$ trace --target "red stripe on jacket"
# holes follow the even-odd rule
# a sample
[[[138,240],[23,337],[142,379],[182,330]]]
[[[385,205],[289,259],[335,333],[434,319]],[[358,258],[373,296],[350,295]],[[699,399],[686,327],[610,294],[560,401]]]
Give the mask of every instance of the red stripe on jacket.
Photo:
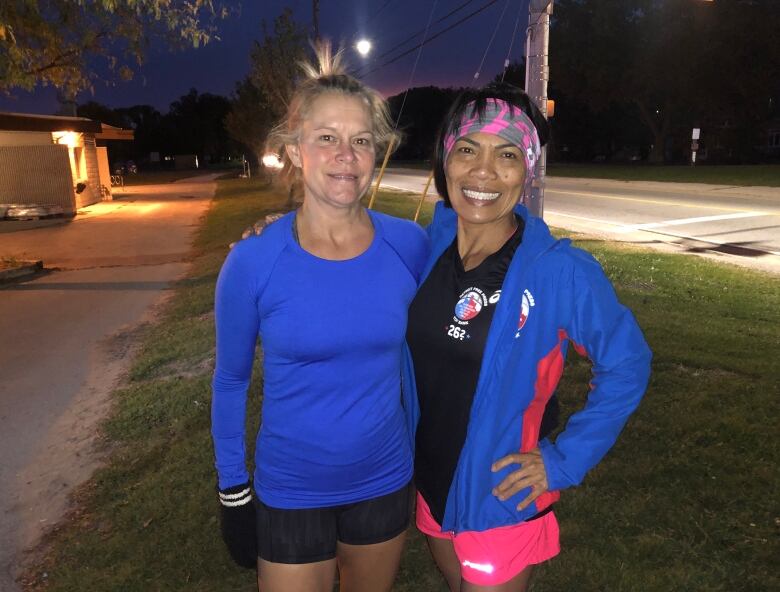
[[[568,339],[568,335],[564,329],[558,329],[558,342],[547,355],[540,360],[537,365],[537,376],[534,388],[534,397],[523,415],[523,425],[521,439],[521,452],[529,452],[538,446],[540,427],[545,408],[556,388],[563,372],[565,360],[562,351],[562,343]],[[541,511],[559,499],[561,493],[557,491],[547,491],[539,496],[536,500],[537,511]],[[573,347],[581,355],[585,355],[585,350],[581,345],[573,343]]]

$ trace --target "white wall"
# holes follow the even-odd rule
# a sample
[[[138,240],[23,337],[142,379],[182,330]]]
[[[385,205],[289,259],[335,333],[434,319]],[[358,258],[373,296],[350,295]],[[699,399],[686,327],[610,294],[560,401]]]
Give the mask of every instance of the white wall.
[[[54,145],[50,144],[45,146],[0,146],[0,203],[9,203],[51,205],[60,205],[67,213],[73,213],[76,207],[70,160],[67,147],[63,145]]]
[[[42,145],[52,145],[52,136],[51,132],[0,131],[0,146],[19,146]]]

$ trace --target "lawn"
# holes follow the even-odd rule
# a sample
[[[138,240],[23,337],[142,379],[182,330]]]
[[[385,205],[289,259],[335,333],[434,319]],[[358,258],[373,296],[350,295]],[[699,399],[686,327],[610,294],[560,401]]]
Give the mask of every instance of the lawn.
[[[780,349],[780,288],[777,277],[718,264],[692,256],[663,253],[573,237],[600,259],[623,301],[633,309],[654,351],[654,371],[647,396],[612,452],[579,488],[564,492],[556,510],[562,527],[562,554],[538,570],[532,591],[622,591],[661,592],[778,590],[778,463],[777,425],[780,384],[777,353]],[[28,589],[58,591],[255,591],[254,574],[233,567],[219,539],[215,484],[209,428],[209,383],[214,357],[212,302],[215,277],[230,244],[249,223],[279,208],[287,196],[254,181],[220,180],[217,197],[197,237],[194,264],[188,277],[179,284],[159,323],[148,329],[125,386],[116,391],[114,411],[102,429],[109,463],[76,493],[76,510],[44,543],[42,558],[26,577]],[[412,534],[395,588],[399,592],[444,591],[419,535]],[[565,415],[583,404],[589,372],[587,363],[573,354],[559,390]],[[385,192],[378,197],[378,209],[410,218],[417,205],[402,194]],[[260,405],[257,364],[248,431],[256,431]],[[430,204],[424,205],[423,222],[430,218]]]
[[[736,186],[761,186],[780,187],[780,165],[705,165],[693,167],[689,166],[616,165],[598,164],[586,165],[552,164],[548,166],[547,172],[550,177],[598,178],[631,181],[651,181],[712,184]]]

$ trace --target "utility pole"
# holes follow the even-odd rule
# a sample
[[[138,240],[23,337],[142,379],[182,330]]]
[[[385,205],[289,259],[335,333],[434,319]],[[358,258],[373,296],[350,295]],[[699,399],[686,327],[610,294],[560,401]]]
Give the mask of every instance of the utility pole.
[[[547,90],[549,78],[549,67],[548,63],[550,18],[553,8],[553,0],[529,0],[529,23],[526,39],[526,75],[525,88],[527,93],[545,116],[547,116]],[[546,147],[542,147],[540,158],[536,166],[536,176],[531,189],[531,194],[528,198],[527,206],[531,214],[543,218],[544,206],[544,191],[546,179]]]
[[[319,0],[313,0],[313,26],[314,40],[318,42],[320,38],[319,29]]]

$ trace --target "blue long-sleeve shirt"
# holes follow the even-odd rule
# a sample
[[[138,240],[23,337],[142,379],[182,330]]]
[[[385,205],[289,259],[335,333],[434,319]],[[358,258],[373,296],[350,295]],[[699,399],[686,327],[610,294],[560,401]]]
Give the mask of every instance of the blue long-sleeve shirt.
[[[408,309],[428,253],[427,237],[417,225],[370,211],[376,235],[365,253],[344,261],[323,260],[307,252],[295,242],[292,231],[293,216],[289,214],[267,228],[261,236],[241,241],[228,255],[219,277],[216,294],[217,356],[213,384],[212,429],[220,488],[247,482],[244,434],[246,399],[258,335],[263,343],[263,422],[257,437],[254,482],[260,499],[269,506],[283,508],[325,507],[367,499],[395,491],[411,479],[413,462],[400,397],[400,366]]]

